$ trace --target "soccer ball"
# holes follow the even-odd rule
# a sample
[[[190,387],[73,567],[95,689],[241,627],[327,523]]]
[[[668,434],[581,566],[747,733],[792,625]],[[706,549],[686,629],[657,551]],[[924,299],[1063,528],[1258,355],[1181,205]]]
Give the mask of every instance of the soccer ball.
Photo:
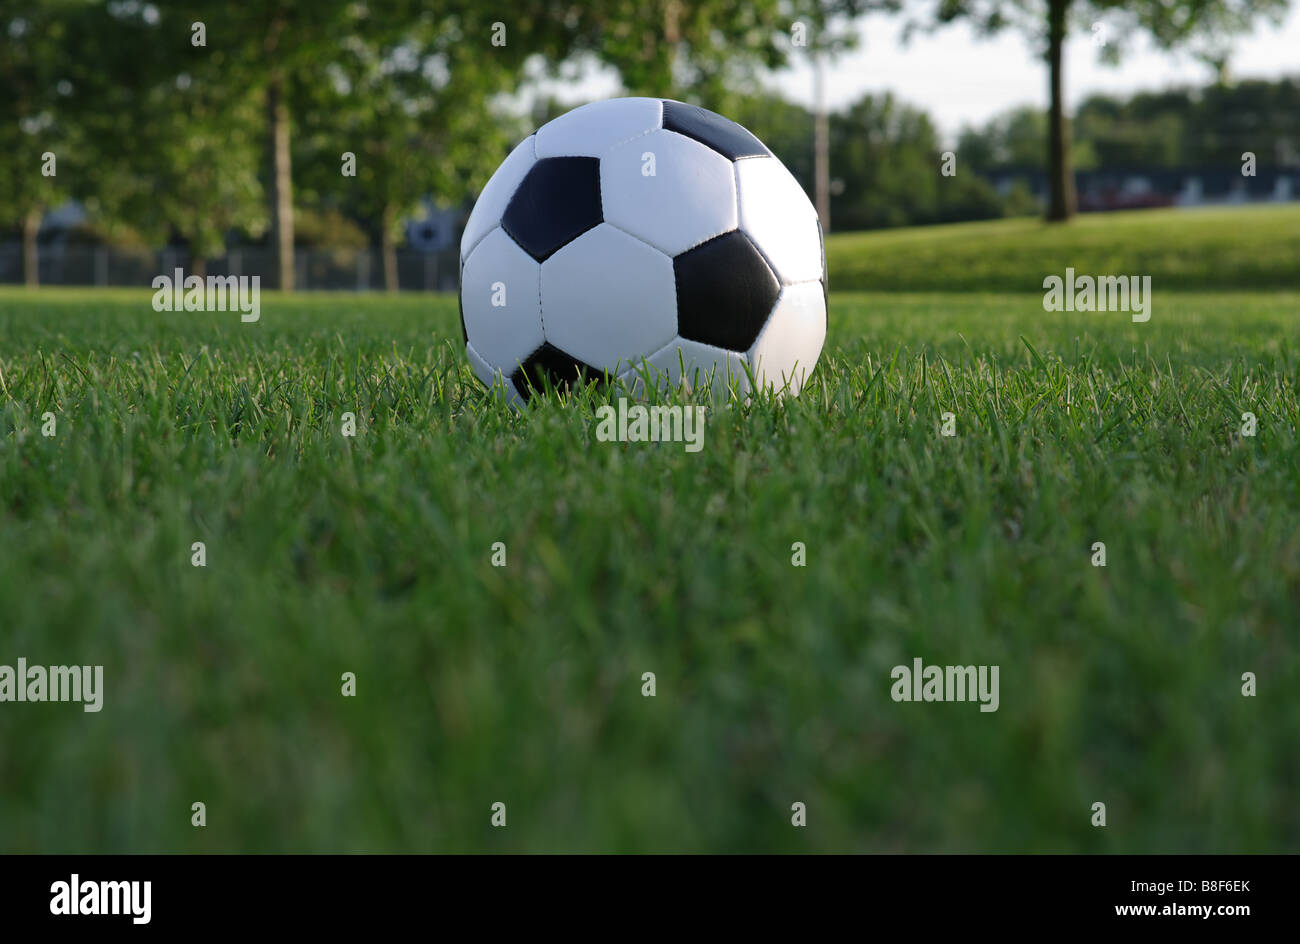
[[[647,98],[618,98],[581,106],[544,125],[509,154],[485,186],[465,226],[460,253],[460,303],[467,354],[477,377],[488,387],[499,386],[516,406],[547,385],[564,388],[580,379],[617,378],[635,392],[681,385],[750,394],[755,386],[797,395],[819,356],[825,338],[827,309],[825,255],[816,211],[794,177],[751,132],[714,112],[680,102]]]

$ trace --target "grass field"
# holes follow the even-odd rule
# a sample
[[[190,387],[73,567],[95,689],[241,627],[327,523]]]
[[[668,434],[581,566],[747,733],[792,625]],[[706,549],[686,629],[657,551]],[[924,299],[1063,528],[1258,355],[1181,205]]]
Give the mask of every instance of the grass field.
[[[462,355],[454,297],[265,296],[258,325],[221,313],[153,313],[147,292],[0,291],[0,662],[104,664],[105,706],[97,715],[66,704],[0,705],[0,851],[994,851],[1180,852],[1294,851],[1300,846],[1300,670],[1295,641],[1300,600],[1299,293],[1159,293],[1147,325],[1120,314],[1045,314],[1040,294],[858,294],[836,291],[833,269],[831,331],[814,380],[799,400],[712,410],[702,448],[595,442],[597,391],[516,414],[484,397]],[[1000,665],[1000,708],[892,702],[890,669],[918,657],[929,663]],[[489,825],[495,801],[508,804],[508,828]],[[190,826],[192,802],[207,803],[207,827]],[[494,541],[506,542],[508,567],[489,565]],[[807,803],[807,828],[790,826],[793,802]],[[207,567],[191,567],[192,542],[206,542]],[[1090,826],[1093,802],[1107,804],[1107,828]],[[1258,436],[1239,435],[1243,412],[1257,414]],[[42,412],[57,414],[57,436],[40,435]],[[642,673],[656,672],[657,696],[641,697]],[[357,697],[340,696],[345,671],[357,673]],[[1258,675],[1258,697],[1241,696],[1245,671]],[[955,413],[956,437],[939,435],[942,412]],[[791,566],[792,543],[806,543],[807,567]],[[345,411],[358,416],[354,440],[339,433]],[[1107,567],[1090,565],[1094,541],[1106,543]]]
[[[1063,275],[1069,265],[1079,274],[1147,275],[1157,291],[1231,290],[1254,291],[1271,290],[1300,291],[1300,202],[1257,207],[1152,210],[1083,215],[1066,227],[1048,225],[1034,218],[834,235],[827,243],[827,259],[834,287],[845,289],[887,291],[996,291],[1041,292],[1045,275]]]

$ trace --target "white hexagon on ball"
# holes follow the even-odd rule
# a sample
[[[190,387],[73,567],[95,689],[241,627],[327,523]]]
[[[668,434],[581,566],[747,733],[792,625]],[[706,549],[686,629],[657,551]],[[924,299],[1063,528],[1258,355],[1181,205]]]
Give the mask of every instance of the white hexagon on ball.
[[[605,220],[672,256],[737,227],[736,193],[732,162],[704,144],[671,131],[658,130],[616,146],[600,158],[601,196]]]
[[[541,315],[540,290],[540,265],[518,246],[503,229],[498,227],[490,232],[470,253],[465,262],[461,290],[462,306],[468,343],[491,367],[508,371],[542,345],[544,338]]]
[[[590,103],[574,109],[542,126],[537,132],[535,148],[538,159],[561,156],[581,156],[600,157],[614,146],[662,127],[662,103],[659,99],[641,98],[621,98]]]
[[[742,159],[736,162],[740,228],[749,235],[775,269],[784,284],[821,280],[822,275],[822,246],[816,210],[793,175],[775,157]]]
[[[605,222],[557,251],[541,267],[542,320],[547,341],[599,371],[614,373],[626,368],[635,354],[659,349],[675,336],[677,323],[673,262],[659,250]]]
[[[755,343],[748,353],[748,361],[758,386],[774,392],[798,395],[815,366],[824,343],[826,326],[825,296],[820,282],[806,282],[784,287],[771,315]]]

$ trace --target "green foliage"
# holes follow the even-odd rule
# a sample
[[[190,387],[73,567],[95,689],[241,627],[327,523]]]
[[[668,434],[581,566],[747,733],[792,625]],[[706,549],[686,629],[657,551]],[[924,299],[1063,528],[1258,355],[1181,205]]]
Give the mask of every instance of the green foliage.
[[[219,78],[201,72],[196,76],[186,72],[166,78],[137,98],[137,104],[114,112],[114,132],[129,136],[130,145],[102,163],[100,171],[110,176],[111,188],[100,181],[92,188],[90,206],[155,236],[155,244],[166,242],[171,232],[185,240],[196,259],[206,259],[223,254],[228,234],[235,230],[256,239],[265,231],[268,221],[259,174],[264,138],[258,101],[246,92],[232,94]]]
[[[964,129],[959,139],[958,153],[966,165],[979,172],[1002,167],[1011,167],[1041,170],[1046,167],[1043,145],[1047,135],[1047,117],[1043,110],[1029,106],[1018,106],[993,118],[981,129]]]
[[[310,208],[300,208],[296,214],[295,227],[295,238],[298,245],[329,249],[367,249],[370,245],[370,239],[354,220],[335,210],[317,210]]]
[[[903,104],[888,93],[882,96],[866,96],[847,110],[830,117],[831,150],[830,161],[833,176],[843,182],[843,192],[832,201],[832,225],[839,231],[999,216],[999,201],[987,183],[959,166],[954,176],[941,175],[941,151],[935,130],[927,114]]]
[[[0,0],[0,119],[0,226],[19,224],[29,214],[65,201],[78,166],[84,167],[78,152],[87,142],[68,116],[67,101],[76,91],[65,54],[68,31],[66,16],[80,5],[73,0],[35,4],[21,0]],[[56,176],[42,174],[46,152],[54,153]]]
[[[488,45],[488,23],[479,24],[481,36],[473,41],[463,34],[466,25],[448,17],[424,13],[417,20],[391,20],[340,45],[298,75],[294,91],[300,134],[295,137],[298,179],[318,201],[345,207],[359,220],[369,221],[373,229],[388,226],[387,238],[396,238],[401,215],[412,213],[423,199],[431,197],[453,206],[473,197],[518,137],[518,129],[493,106],[495,97],[512,89],[519,78],[523,58]],[[355,156],[354,176],[343,176],[343,154]]]
[[[1107,25],[1105,46],[1100,47],[1103,58],[1115,62],[1125,48],[1144,32],[1163,50],[1183,46],[1210,63],[1224,60],[1228,54],[1232,37],[1248,31],[1261,19],[1277,24],[1286,11],[1290,0],[1118,0],[1060,0],[1066,10],[1068,31],[1089,31],[1097,21]],[[967,18],[978,31],[991,34],[1013,27],[1046,44],[1048,4],[1034,0],[930,0],[928,18],[912,21],[912,30],[928,24],[945,24]]]
[[[1090,144],[1102,166],[1131,167],[1151,166],[1156,167],[1240,166],[1243,152],[1255,152],[1261,166],[1300,166],[1300,79],[1291,78],[1274,81],[1248,80],[1228,86],[1212,85],[1205,88],[1183,88],[1138,94],[1126,100],[1094,95],[1080,105],[1074,125],[1076,139]]]
[[[695,3],[673,0],[604,0],[575,7],[561,3],[560,21],[565,23],[571,51],[588,54],[616,70],[630,94],[690,99],[712,108],[726,110],[736,92],[753,91],[758,70],[777,68],[807,49],[842,49],[852,45],[856,37],[842,22],[867,10],[899,8],[896,0],[717,0]],[[792,28],[796,22],[806,26],[806,47],[795,46]]]

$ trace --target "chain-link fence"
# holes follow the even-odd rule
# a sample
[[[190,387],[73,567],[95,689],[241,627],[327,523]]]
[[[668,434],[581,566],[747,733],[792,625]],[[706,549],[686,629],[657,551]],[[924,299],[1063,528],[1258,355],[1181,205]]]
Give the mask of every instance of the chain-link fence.
[[[186,275],[197,274],[188,253],[182,250],[135,250],[97,246],[41,245],[39,251],[38,277],[41,285],[122,286],[148,287],[157,275],[171,275],[180,267]],[[295,289],[302,290],[368,291],[385,290],[382,252],[372,249],[300,249],[295,252]],[[455,248],[439,252],[397,251],[397,288],[408,291],[455,291],[458,280],[458,254]],[[276,285],[274,251],[266,248],[244,248],[206,260],[205,274],[260,276],[262,287],[269,289]],[[16,241],[0,244],[0,284],[21,284],[24,280],[22,243]]]

